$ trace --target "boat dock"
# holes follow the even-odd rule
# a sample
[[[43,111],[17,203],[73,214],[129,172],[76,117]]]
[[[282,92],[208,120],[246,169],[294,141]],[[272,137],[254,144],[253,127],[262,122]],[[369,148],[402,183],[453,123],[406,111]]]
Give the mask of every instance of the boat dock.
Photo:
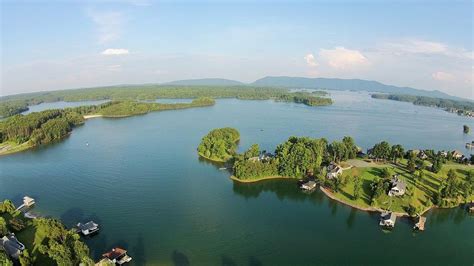
[[[426,217],[421,216],[417,218],[419,219],[418,220],[414,227],[415,230],[424,231],[425,229]]]
[[[20,205],[16,210],[18,211],[22,209],[22,208],[29,207],[33,206],[35,204],[35,200],[32,198],[28,196],[24,196],[23,199],[23,204]]]
[[[90,221],[84,224],[80,223],[79,222],[76,226],[77,228],[76,232],[81,233],[85,236],[86,236],[90,235],[99,231],[99,225],[92,221]]]

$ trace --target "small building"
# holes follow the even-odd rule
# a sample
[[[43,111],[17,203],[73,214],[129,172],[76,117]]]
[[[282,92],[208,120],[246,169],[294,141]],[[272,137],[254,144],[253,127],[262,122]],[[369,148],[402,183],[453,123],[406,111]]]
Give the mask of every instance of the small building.
[[[83,234],[85,236],[92,234],[99,231],[99,225],[93,222],[94,221],[90,221],[84,224],[80,223],[77,224],[77,232],[79,232]]]
[[[343,171],[341,167],[335,163],[333,163],[333,162],[329,164],[327,168],[327,172],[326,177],[329,179],[337,178],[338,176],[342,174]]]
[[[398,178],[398,175],[397,175],[393,177],[390,182],[391,186],[390,190],[388,191],[388,195],[391,196],[401,196],[405,194],[406,190],[406,183],[402,181],[402,180]]]
[[[443,151],[440,152],[440,155],[445,158],[448,156],[448,152],[443,150]]]
[[[470,142],[472,143],[466,143],[466,148],[470,149],[474,149],[474,141]]]
[[[22,243],[18,241],[14,233],[11,233],[7,235],[0,239],[1,243],[2,246],[8,256],[14,259],[18,259],[20,255],[25,248],[25,247]]]
[[[394,228],[396,221],[396,217],[395,213],[391,212],[385,212],[381,214],[379,225],[383,227]]]
[[[32,198],[28,196],[24,196],[23,199],[23,203],[15,210],[21,210],[21,209],[26,207],[28,208],[34,205],[35,204],[35,200]]]
[[[113,263],[120,265],[130,262],[132,259],[132,257],[128,256],[126,250],[118,247],[114,248],[109,252],[103,254],[102,257],[109,260]]]
[[[418,153],[417,157],[423,160],[429,159],[428,158],[428,157],[424,150],[422,150]]]
[[[426,218],[427,217],[419,216],[417,221],[414,226],[414,230],[424,231],[425,228]]]
[[[454,152],[453,150],[451,154],[454,159],[461,159],[464,155],[459,151],[455,150]]]
[[[316,183],[315,181],[309,181],[304,183],[300,185],[300,187],[305,190],[311,190],[315,189],[317,184]]]
[[[469,204],[468,202],[466,209],[469,211],[467,212],[474,213],[474,202],[470,202]]]

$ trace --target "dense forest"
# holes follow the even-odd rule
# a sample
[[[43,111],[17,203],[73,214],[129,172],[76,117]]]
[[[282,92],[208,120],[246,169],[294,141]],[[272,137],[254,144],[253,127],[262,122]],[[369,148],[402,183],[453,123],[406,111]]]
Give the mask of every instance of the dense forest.
[[[333,101],[329,98],[318,97],[304,92],[296,92],[294,93],[281,95],[275,100],[280,101],[290,102],[301,103],[310,106],[318,106],[331,105]]]
[[[319,98],[320,94],[314,94],[306,92],[298,94],[296,99],[292,98],[293,94],[288,89],[280,88],[257,87],[241,86],[222,87],[204,86],[182,86],[160,85],[139,85],[135,86],[123,86],[92,88],[31,93],[0,97],[0,116],[6,117],[23,112],[30,106],[45,102],[70,101],[104,100],[119,101],[153,101],[159,98],[191,98],[193,99],[202,97],[217,98],[235,98],[249,100],[266,100],[270,99],[294,101],[297,100],[308,105],[322,105],[331,104],[330,99],[323,98]]]
[[[235,128],[223,128],[215,129],[209,132],[206,136],[202,138],[201,142],[198,147],[198,151],[199,155],[207,159],[215,161],[224,162],[233,157],[234,154],[237,147],[237,143],[240,138],[240,134]]]
[[[126,101],[122,102],[118,101],[113,101],[95,106],[83,106],[72,108],[47,110],[40,112],[35,112],[25,115],[15,115],[0,122],[0,143],[7,143],[12,149],[16,145],[24,144],[23,149],[51,142],[62,138],[71,132],[73,128],[84,123],[84,119],[83,115],[92,114],[98,114],[107,117],[119,117],[143,114],[153,111],[159,111],[198,107],[211,106],[216,102],[212,99],[208,98],[197,98],[190,103],[168,104],[138,102]]]
[[[12,202],[8,200],[4,200],[0,205],[0,237],[12,231],[17,237],[26,247],[19,257],[19,264],[24,265],[93,265],[94,263],[89,254],[89,249],[80,239],[79,235],[72,230],[67,230],[61,222],[57,220],[49,218],[26,219],[20,212],[15,210],[15,207]],[[14,265],[6,256],[7,255],[0,250],[0,265]]]
[[[240,179],[256,179],[267,176],[283,176],[297,178],[303,178],[312,173],[319,173],[323,170],[321,166],[323,162],[328,163],[331,161],[340,161],[355,158],[357,153],[357,147],[351,137],[346,137],[341,141],[335,141],[329,144],[325,138],[316,139],[305,137],[290,137],[288,140],[278,145],[274,153],[266,156],[266,152],[260,152],[257,145],[253,145],[250,149],[243,154],[235,156],[234,169],[234,176]],[[253,161],[248,154],[255,155],[255,154],[264,155]]]
[[[448,111],[454,110],[460,114],[464,114],[464,112],[474,112],[474,102],[466,101],[460,101],[447,99],[427,97],[423,96],[404,95],[394,94],[372,94],[372,98],[379,99],[386,99],[393,100],[397,101],[410,102],[416,105],[420,105],[434,107],[442,108]]]

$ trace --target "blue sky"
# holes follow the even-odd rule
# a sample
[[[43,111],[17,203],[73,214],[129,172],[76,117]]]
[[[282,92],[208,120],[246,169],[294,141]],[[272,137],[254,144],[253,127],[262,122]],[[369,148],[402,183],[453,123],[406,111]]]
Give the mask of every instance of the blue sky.
[[[375,80],[390,84],[431,90],[436,89],[455,95],[473,99],[473,7],[471,1],[367,1],[259,1],[221,1],[203,2],[189,1],[167,2],[140,0],[123,1],[1,1],[2,41],[1,95],[5,95],[25,92],[131,83],[154,83],[181,79],[214,77],[234,79],[247,82],[269,75],[352,78]]]

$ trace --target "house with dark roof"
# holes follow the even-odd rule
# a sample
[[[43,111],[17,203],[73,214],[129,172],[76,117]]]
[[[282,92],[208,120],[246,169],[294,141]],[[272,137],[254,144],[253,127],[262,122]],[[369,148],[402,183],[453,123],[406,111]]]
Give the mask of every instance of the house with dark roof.
[[[381,214],[379,225],[385,227],[392,228],[395,226],[396,218],[397,218],[394,212],[385,212]]]
[[[18,259],[23,250],[25,250],[25,246],[20,242],[17,239],[14,233],[10,233],[2,238],[0,240],[1,245],[8,256],[14,259]]]
[[[326,177],[329,179],[337,178],[338,176],[342,174],[343,171],[341,167],[335,163],[333,162],[327,166],[327,172]]]
[[[390,196],[401,196],[405,194],[406,190],[406,183],[397,177],[399,175],[395,176],[390,180],[391,187],[387,194]]]
[[[317,187],[315,186],[317,185],[315,181],[309,180],[311,181],[306,182],[302,184],[301,183],[301,188],[305,190],[309,190],[308,191],[312,190]]]
[[[99,225],[93,222],[94,221],[90,221],[84,224],[80,223],[77,224],[77,232],[79,232],[83,234],[85,236],[92,234],[99,231]]]

